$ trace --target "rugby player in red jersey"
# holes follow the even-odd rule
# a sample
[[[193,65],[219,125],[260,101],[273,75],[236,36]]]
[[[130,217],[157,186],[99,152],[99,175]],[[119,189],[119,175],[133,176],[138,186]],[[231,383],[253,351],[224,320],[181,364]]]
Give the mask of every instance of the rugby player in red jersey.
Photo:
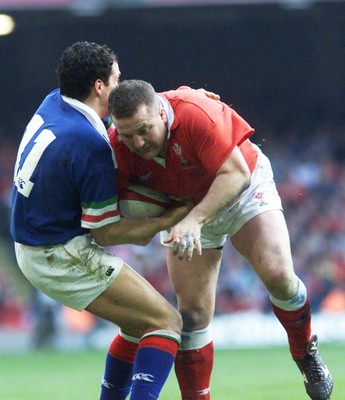
[[[216,286],[222,255],[222,247],[228,237],[236,250],[247,259],[267,289],[274,312],[287,333],[291,354],[304,377],[305,387],[310,398],[320,400],[328,399],[333,389],[332,378],[317,349],[317,336],[311,333],[311,308],[305,285],[295,274],[291,254],[289,236],[282,209],[282,204],[274,181],[270,162],[260,149],[249,140],[255,130],[230,107],[222,102],[210,99],[197,91],[186,87],[158,94],[149,83],[137,79],[120,83],[111,93],[109,99],[109,111],[116,128],[110,138],[116,154],[120,176],[119,185],[141,184],[176,197],[194,199],[195,206],[183,220],[161,235],[161,242],[168,247],[167,256],[168,269],[176,293],[179,310],[183,318],[182,340],[175,363],[175,369],[183,400],[210,400],[210,379],[213,366],[214,352],[211,329],[211,321],[214,314]]]

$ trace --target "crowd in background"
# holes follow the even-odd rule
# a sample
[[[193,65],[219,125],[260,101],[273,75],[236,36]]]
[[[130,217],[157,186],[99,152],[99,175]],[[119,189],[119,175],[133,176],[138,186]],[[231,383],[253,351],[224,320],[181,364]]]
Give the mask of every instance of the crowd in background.
[[[278,188],[284,204],[284,210],[289,228],[296,272],[302,279],[308,288],[314,311],[327,310],[336,311],[345,311],[345,139],[345,125],[334,126],[323,122],[311,132],[300,131],[296,129],[282,133],[274,132],[267,137],[257,134],[252,138],[271,160]],[[12,326],[24,328],[30,321],[33,309],[39,310],[37,293],[21,276],[16,266],[13,255],[13,243],[9,231],[10,209],[10,194],[12,183],[14,166],[19,137],[12,135],[0,126],[0,309],[0,326]],[[270,306],[265,289],[245,260],[227,243],[224,248],[224,253],[217,292],[216,314],[255,309],[265,312],[270,312]],[[118,254],[146,278],[175,305],[175,297],[168,277],[165,260],[165,249],[160,245],[158,235],[147,247],[124,245],[108,249]],[[54,306],[48,302],[51,308],[56,312]]]

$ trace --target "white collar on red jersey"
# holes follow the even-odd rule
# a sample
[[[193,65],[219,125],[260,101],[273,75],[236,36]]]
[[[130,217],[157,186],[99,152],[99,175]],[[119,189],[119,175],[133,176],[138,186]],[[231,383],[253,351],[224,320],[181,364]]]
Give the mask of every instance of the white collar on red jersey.
[[[168,130],[167,137],[169,140],[170,136],[170,133],[171,127],[173,123],[174,119],[174,113],[172,108],[169,102],[164,96],[157,94],[157,97],[161,105],[164,109],[167,117],[167,124]]]

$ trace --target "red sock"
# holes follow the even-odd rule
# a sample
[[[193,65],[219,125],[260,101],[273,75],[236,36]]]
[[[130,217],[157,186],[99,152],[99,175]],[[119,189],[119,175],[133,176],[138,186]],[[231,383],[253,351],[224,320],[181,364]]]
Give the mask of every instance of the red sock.
[[[214,355],[214,347],[213,342],[211,342],[200,349],[186,350],[179,350],[176,357],[175,364],[175,371],[182,397],[182,400],[210,400],[210,380],[213,367]]]
[[[136,343],[131,342],[127,340],[118,334],[113,341],[110,346],[108,351],[111,356],[125,362],[132,364],[134,363],[134,361],[138,347],[138,344]]]
[[[298,359],[303,358],[306,354],[306,348],[310,339],[311,335],[311,307],[309,298],[308,296],[306,302],[301,309],[293,311],[286,311],[279,308],[272,304],[273,310],[275,314],[287,332],[290,349],[293,358]]]
[[[139,348],[153,348],[164,351],[171,354],[175,359],[176,354],[178,350],[178,342],[170,338],[155,336],[145,335],[141,340],[139,344]]]

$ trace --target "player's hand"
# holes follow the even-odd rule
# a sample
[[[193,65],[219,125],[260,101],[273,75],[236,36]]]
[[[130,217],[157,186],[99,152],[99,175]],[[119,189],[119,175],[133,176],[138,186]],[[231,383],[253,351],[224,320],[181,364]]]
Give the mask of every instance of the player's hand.
[[[188,221],[188,218],[185,219],[171,229],[168,238],[163,243],[172,243],[173,247],[173,254],[178,257],[179,260],[183,260],[185,256],[188,262],[192,259],[194,250],[196,249],[197,254],[201,255],[202,251],[200,239],[201,233],[201,229],[200,225],[192,221]]]
[[[202,88],[201,88],[197,89],[197,90],[203,93],[209,98],[215,100],[220,100],[220,96],[217,94],[213,92],[208,91]]]

